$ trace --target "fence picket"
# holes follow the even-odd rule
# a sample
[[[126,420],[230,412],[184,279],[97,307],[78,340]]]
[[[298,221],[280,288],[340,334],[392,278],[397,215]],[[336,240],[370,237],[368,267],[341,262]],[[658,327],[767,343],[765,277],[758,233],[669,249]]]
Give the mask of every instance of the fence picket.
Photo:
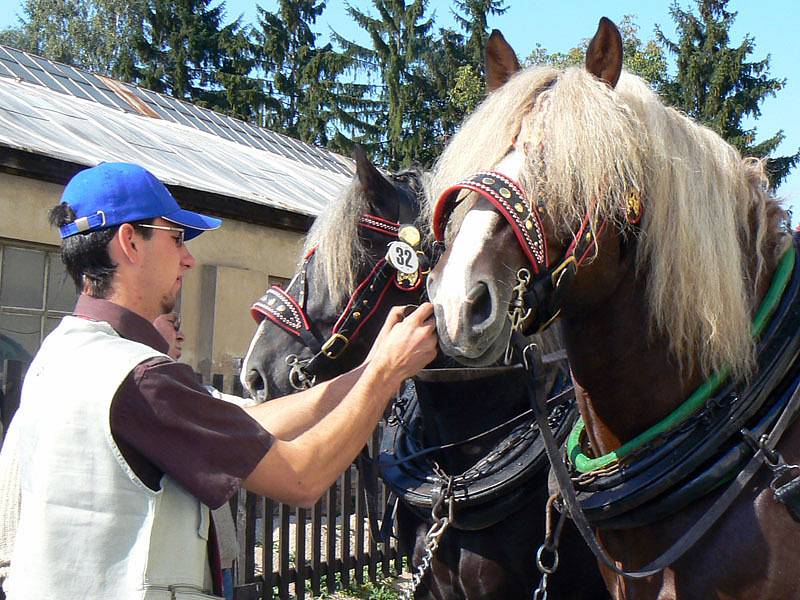
[[[295,593],[297,600],[304,600],[305,596],[306,568],[306,519],[307,513],[306,509],[297,507],[295,514],[296,521],[295,528],[295,562],[296,566]]]
[[[340,507],[342,523],[341,528],[341,541],[340,546],[341,566],[340,570],[341,582],[342,587],[346,589],[350,586],[350,571],[351,567],[350,552],[350,520],[352,500],[352,465],[345,470],[340,479],[342,492],[341,493],[341,502]]]
[[[279,596],[280,600],[289,600],[290,566],[290,552],[289,548],[290,534],[290,520],[291,508],[282,503],[279,506],[279,560],[280,576],[278,580]]]
[[[334,484],[327,492],[325,500],[325,510],[327,518],[326,557],[326,585],[328,592],[332,593],[336,591],[336,583],[335,579],[336,567],[336,500],[337,484]]]
[[[316,596],[320,595],[321,591],[320,583],[321,579],[321,561],[322,529],[322,500],[318,500],[312,509],[312,533],[311,542],[312,546],[311,559],[311,581],[312,593]]]

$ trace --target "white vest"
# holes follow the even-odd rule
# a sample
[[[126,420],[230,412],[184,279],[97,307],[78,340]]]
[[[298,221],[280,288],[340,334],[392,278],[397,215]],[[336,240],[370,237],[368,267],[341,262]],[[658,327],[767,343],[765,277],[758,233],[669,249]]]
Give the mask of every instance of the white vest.
[[[161,354],[148,346],[119,337],[107,323],[66,316],[56,330],[45,339],[26,376],[18,413],[22,507],[7,589],[9,600],[165,600],[213,598],[204,591],[210,511],[168,476],[161,478],[161,491],[151,491],[131,470],[113,439],[110,428],[110,404],[119,386],[138,363]]]

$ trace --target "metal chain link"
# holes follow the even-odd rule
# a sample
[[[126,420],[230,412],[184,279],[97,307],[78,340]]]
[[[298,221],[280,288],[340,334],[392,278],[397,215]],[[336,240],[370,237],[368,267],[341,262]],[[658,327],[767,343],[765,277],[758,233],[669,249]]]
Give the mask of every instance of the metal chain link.
[[[550,496],[545,507],[546,528],[544,541],[537,551],[536,558],[536,564],[539,571],[542,575],[538,585],[533,591],[532,600],[546,600],[548,596],[547,592],[548,578],[557,570],[559,563],[559,557],[558,548],[562,529],[566,515],[564,508],[560,511],[557,524],[553,528],[553,514],[558,511],[556,504],[558,497],[557,493]],[[544,557],[546,552],[550,554],[552,558],[550,564],[546,564]]]
[[[411,600],[424,577],[430,569],[433,557],[445,532],[453,520],[453,482],[452,477],[442,481],[441,496],[432,508],[431,513],[433,523],[425,535],[425,553],[412,578],[410,584],[401,595],[401,600]],[[439,514],[443,505],[447,505],[447,514],[443,516]]]

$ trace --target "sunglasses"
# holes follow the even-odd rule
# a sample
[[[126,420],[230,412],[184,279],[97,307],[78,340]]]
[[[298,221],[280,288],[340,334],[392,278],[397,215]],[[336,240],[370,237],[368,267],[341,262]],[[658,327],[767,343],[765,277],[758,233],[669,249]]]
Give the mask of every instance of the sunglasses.
[[[179,247],[183,246],[185,239],[185,229],[181,228],[174,227],[153,225],[147,224],[135,224],[136,227],[169,231],[175,232],[180,234],[179,237],[175,238],[176,246]]]

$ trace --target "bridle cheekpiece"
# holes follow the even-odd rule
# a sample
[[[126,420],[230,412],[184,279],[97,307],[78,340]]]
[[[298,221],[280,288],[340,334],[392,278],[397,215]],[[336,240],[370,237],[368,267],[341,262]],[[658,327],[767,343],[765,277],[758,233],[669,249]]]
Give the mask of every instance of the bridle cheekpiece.
[[[605,228],[605,220],[598,228],[594,211],[587,212],[577,233],[559,260],[550,262],[547,243],[541,217],[544,213],[544,201],[540,197],[535,208],[528,202],[522,189],[513,179],[501,173],[493,171],[482,171],[451,186],[442,193],[435,206],[433,220],[433,230],[436,241],[443,241],[447,224],[457,204],[465,198],[464,190],[472,191],[492,204],[510,226],[530,266],[519,270],[508,313],[513,329],[526,334],[546,328],[559,314],[566,291],[582,263],[597,251],[596,236]]]

